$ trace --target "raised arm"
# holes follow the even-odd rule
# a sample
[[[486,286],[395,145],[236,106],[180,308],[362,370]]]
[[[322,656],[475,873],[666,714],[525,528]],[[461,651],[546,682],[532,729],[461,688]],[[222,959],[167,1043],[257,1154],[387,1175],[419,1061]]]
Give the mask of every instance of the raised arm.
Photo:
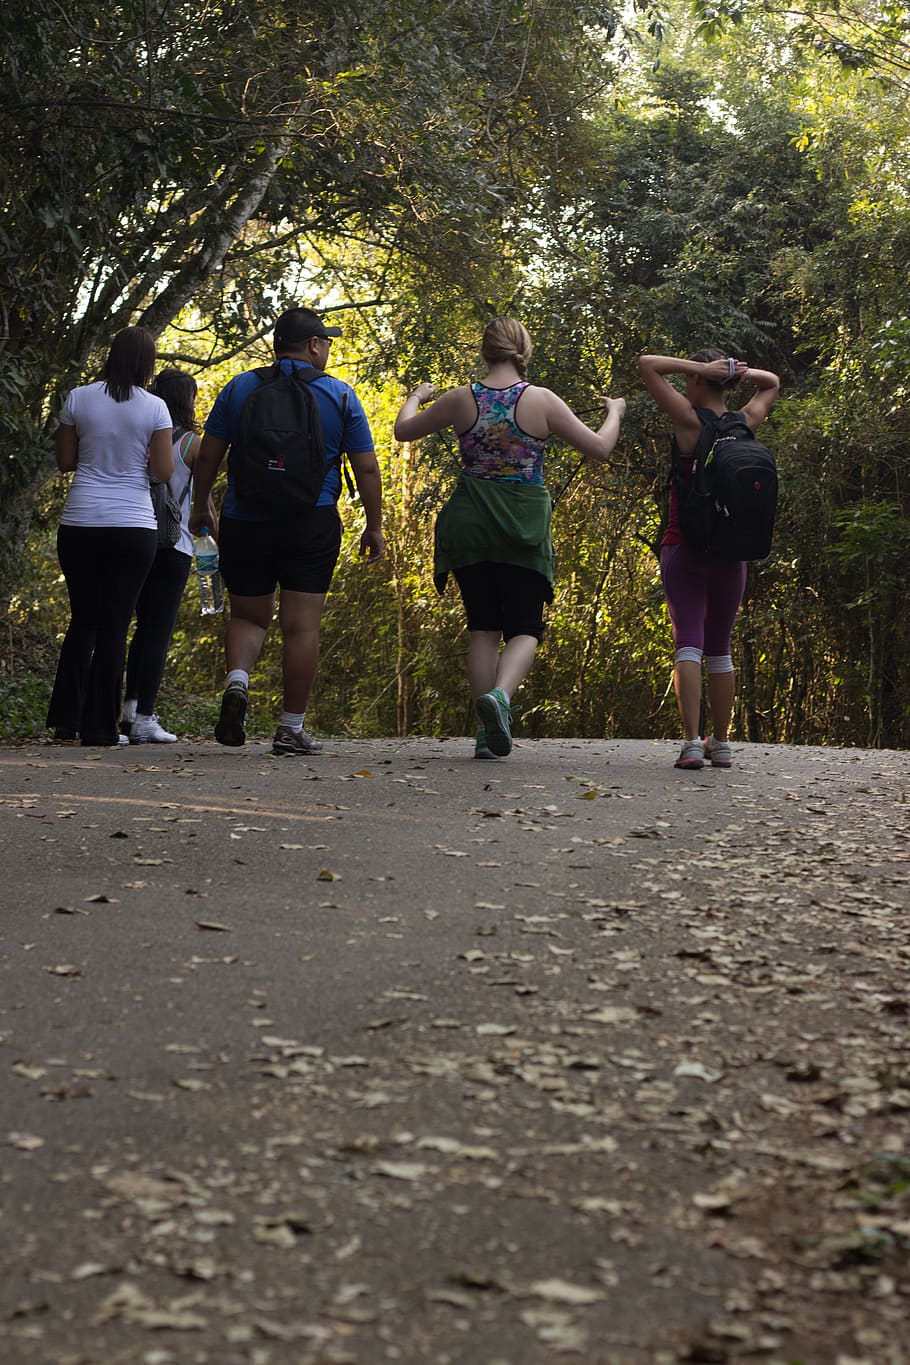
[[[595,460],[605,460],[612,452],[618,438],[621,421],[626,409],[625,399],[602,397],[605,410],[604,420],[597,430],[593,430],[578,418],[564,401],[550,390],[541,390],[544,400],[544,409],[549,431],[559,437],[582,455]]]
[[[780,382],[778,376],[772,372],[747,368],[741,377],[756,387],[757,391],[749,401],[741,410],[753,432],[766,419],[779,393]]]
[[[678,443],[683,450],[693,449],[699,437],[702,425],[689,399],[669,382],[669,376],[676,374],[702,378],[719,384],[730,377],[729,361],[698,362],[678,357],[644,354],[639,357],[638,369],[643,385],[654,400],[670,417]]]
[[[410,394],[401,407],[395,423],[394,436],[398,441],[413,441],[449,427],[454,427],[457,432],[469,429],[477,416],[469,386],[463,386],[445,392],[426,408],[420,411],[421,404],[429,402],[437,393],[436,385],[424,381]]]

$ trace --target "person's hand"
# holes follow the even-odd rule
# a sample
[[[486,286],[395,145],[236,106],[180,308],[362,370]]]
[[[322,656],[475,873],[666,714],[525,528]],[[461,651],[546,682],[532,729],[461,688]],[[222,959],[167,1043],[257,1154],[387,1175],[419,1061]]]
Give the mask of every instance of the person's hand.
[[[749,367],[746,362],[730,357],[703,363],[702,370],[705,379],[714,384],[726,385],[732,380],[737,382],[743,378]]]
[[[429,401],[434,397],[437,391],[437,385],[427,381],[424,381],[414,390],[411,396],[415,398],[419,405]]]
[[[193,537],[197,536],[206,528],[217,542],[218,536],[217,518],[208,513],[191,512],[188,521],[188,528]]]
[[[621,421],[626,411],[626,400],[623,398],[612,398],[603,394],[601,400],[604,405],[607,416],[616,411]]]
[[[382,531],[365,529],[361,535],[360,544],[360,557],[366,556],[371,561],[383,558],[385,551],[385,538]]]

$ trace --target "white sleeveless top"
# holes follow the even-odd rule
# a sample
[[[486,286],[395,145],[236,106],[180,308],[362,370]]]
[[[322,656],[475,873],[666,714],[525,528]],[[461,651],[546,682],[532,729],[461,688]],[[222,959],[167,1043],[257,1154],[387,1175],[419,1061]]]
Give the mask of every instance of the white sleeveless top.
[[[184,431],[173,441],[174,471],[169,482],[174,496],[180,504],[181,518],[181,528],[179,538],[173,548],[191,557],[193,553],[193,538],[187,526],[191,510],[192,494],[191,490],[192,474],[184,462],[184,455],[192,443],[193,433]]]

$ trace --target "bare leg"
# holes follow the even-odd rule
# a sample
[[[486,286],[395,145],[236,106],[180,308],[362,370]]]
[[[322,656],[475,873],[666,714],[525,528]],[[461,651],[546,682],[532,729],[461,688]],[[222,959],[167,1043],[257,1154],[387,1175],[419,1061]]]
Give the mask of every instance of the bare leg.
[[[533,663],[538,645],[536,637],[528,635],[519,635],[511,638],[507,643],[499,656],[496,674],[496,686],[500,687],[511,698],[517,690],[528,673]]]
[[[492,690],[497,684],[497,673],[501,635],[499,631],[482,631],[476,630],[470,632],[470,641],[467,659],[467,672],[472,699],[474,700]]]
[[[674,686],[686,740],[699,739],[699,727],[702,689],[701,664],[688,660],[678,660],[674,667]]]
[[[226,630],[226,661],[228,671],[239,668],[250,674],[262,649],[274,610],[274,594],[253,597],[230,594],[230,617]]]
[[[735,673],[731,671],[720,673],[707,673],[707,688],[714,738],[720,741],[727,741],[735,694]]]
[[[283,640],[282,670],[283,674],[284,708],[286,712],[301,714],[305,712],[318,666],[321,618],[327,594],[294,592],[282,589],[279,606],[279,619]]]

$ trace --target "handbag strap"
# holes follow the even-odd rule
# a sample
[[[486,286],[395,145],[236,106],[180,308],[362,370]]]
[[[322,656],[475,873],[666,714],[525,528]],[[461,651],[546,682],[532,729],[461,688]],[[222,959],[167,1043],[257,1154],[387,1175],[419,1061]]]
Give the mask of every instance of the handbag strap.
[[[183,431],[179,437],[178,452],[182,460],[185,460],[185,455],[195,436],[194,431]],[[178,506],[182,507],[187,497],[192,486],[193,481],[192,472],[179,499]]]

